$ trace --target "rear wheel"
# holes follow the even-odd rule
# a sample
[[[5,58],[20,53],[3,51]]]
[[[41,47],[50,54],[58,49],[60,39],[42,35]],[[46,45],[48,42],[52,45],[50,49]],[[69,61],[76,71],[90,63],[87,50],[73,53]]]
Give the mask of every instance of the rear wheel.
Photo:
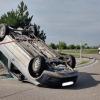
[[[74,69],[76,65],[76,61],[75,57],[71,55],[67,55],[65,58],[66,64],[67,65],[71,67],[73,69]]]
[[[39,56],[38,56],[34,58],[33,58],[30,63],[29,66],[29,71],[32,77],[33,76],[35,78],[40,76],[44,70],[45,68],[45,59],[43,57]]]
[[[7,28],[5,24],[0,24],[0,41],[3,41],[4,37],[5,39]]]

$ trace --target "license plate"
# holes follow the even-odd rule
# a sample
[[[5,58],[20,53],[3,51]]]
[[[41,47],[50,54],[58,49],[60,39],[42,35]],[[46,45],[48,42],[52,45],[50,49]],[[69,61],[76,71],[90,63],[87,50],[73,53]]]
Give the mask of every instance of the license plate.
[[[66,82],[62,83],[62,86],[69,86],[74,84],[74,82],[72,81],[68,82]]]

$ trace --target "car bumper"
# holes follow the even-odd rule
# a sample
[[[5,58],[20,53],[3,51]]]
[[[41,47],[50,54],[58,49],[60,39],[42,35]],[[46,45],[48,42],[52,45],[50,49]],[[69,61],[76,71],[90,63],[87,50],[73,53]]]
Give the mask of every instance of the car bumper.
[[[77,71],[69,72],[58,72],[44,71],[43,73],[37,80],[40,84],[40,85],[52,87],[66,86],[75,84],[77,80],[78,76],[78,72]],[[67,84],[70,83],[72,84]]]

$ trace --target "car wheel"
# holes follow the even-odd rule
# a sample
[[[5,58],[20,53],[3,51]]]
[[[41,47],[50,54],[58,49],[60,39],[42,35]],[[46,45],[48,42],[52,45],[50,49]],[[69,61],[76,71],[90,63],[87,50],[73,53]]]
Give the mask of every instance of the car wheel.
[[[6,30],[6,25],[4,24],[0,24],[0,41],[3,41],[4,37],[5,39],[7,28]]]
[[[33,58],[30,63],[29,66],[29,71],[31,75],[31,76],[35,77],[35,78],[40,76],[44,70],[45,68],[45,59],[43,57],[39,56],[38,56],[34,58]]]
[[[65,57],[66,65],[70,66],[73,70],[74,69],[76,65],[76,60],[74,56],[70,55],[69,55]]]

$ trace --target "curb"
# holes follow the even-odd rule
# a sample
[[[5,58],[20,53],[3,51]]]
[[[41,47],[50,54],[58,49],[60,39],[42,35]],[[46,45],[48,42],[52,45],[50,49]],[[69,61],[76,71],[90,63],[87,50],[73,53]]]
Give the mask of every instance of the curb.
[[[94,58],[88,58],[92,61],[89,61],[89,63],[78,65],[75,67],[78,68],[90,65],[96,62],[96,59]]]

